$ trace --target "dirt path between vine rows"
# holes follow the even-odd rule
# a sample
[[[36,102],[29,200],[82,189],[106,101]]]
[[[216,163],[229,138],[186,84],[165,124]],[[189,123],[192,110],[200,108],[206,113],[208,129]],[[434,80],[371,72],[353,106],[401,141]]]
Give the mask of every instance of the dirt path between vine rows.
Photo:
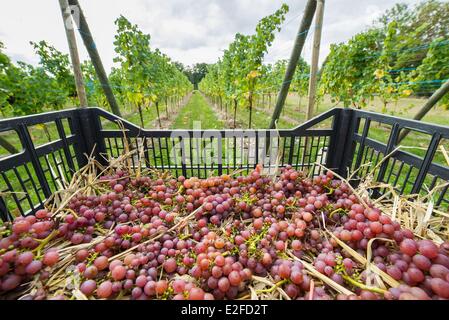
[[[179,107],[169,109],[168,111],[169,113],[169,117],[167,118],[165,110],[165,108],[160,106],[160,114],[161,126],[159,126],[159,122],[157,118],[150,123],[153,128],[166,129],[170,128],[173,122],[177,117],[181,110],[187,105],[190,100],[192,96],[193,92],[190,92],[189,94],[185,96],[181,102]]]
[[[214,104],[209,98],[201,92],[199,90],[199,92],[204,98],[214,112],[216,112],[217,118],[222,121],[225,125],[227,130],[229,128],[234,128],[234,121],[232,117],[228,117],[228,119],[226,119],[226,115],[225,111],[220,109],[218,105]],[[236,128],[241,128],[243,127],[242,123],[237,120],[236,123]],[[229,111],[228,109],[228,116],[233,115],[233,110],[231,107]]]
[[[217,117],[222,121],[225,123],[227,128],[233,128],[233,118],[228,118],[226,121],[226,115],[223,109],[221,111],[217,104],[215,104],[206,96],[202,93],[200,92],[214,111],[217,113]],[[297,118],[296,120],[286,115],[282,115],[281,118],[285,121],[294,126],[296,126],[300,124],[300,122]],[[254,110],[264,114],[268,116],[266,117],[271,117],[270,110],[266,110],[259,107],[254,107]],[[236,124],[238,129],[243,127],[242,123],[237,120]],[[233,114],[231,110],[232,110],[232,107],[230,111],[229,109],[228,115]]]

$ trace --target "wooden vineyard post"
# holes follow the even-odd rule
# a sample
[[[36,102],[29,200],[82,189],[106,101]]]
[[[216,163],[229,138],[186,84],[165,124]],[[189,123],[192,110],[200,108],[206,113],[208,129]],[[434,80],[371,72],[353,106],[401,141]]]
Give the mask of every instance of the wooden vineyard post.
[[[315,27],[313,41],[313,46],[311,66],[311,71],[309,80],[308,101],[307,107],[306,116],[305,120],[307,121],[313,118],[314,112],[315,111],[316,97],[318,74],[318,70],[320,47],[324,14],[324,10],[325,0],[317,0],[317,5],[315,21]],[[307,136],[305,139],[305,147],[304,152],[307,154],[304,158],[306,163],[310,163],[312,159],[312,151],[311,140]]]
[[[73,28],[71,13],[69,5],[68,0],[59,0],[63,21],[64,27],[66,34],[70,53],[74,75],[77,92],[81,108],[82,107],[87,107],[88,105],[87,97],[84,85],[84,83],[78,51],[75,35]]]
[[[113,113],[121,118],[121,113],[119,107],[109,83],[108,77],[105,70],[99,54],[94,40],[91,32],[89,28],[88,24],[78,0],[69,0],[69,4],[77,8],[78,12],[72,12],[72,15],[77,14],[73,17],[78,27],[79,31],[89,55],[98,77],[106,97]]]
[[[296,38],[293,50],[291,55],[282,86],[280,90],[269,128],[271,129],[275,129],[276,123],[280,116],[286,100],[292,79],[294,74],[308,33],[310,29],[317,5],[316,0],[308,0],[305,10],[304,15],[299,28]]]
[[[311,69],[309,84],[308,100],[308,104],[306,116],[306,120],[310,120],[313,116],[315,108],[316,98],[318,71],[319,57],[321,40],[323,21],[325,0],[317,0],[317,10],[315,26],[315,30],[313,42],[313,47]]]

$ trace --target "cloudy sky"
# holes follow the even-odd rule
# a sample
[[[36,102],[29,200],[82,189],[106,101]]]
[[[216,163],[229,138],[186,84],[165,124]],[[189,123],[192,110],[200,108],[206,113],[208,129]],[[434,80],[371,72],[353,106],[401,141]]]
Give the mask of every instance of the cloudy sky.
[[[79,0],[84,11],[105,66],[109,70],[113,65],[114,48],[113,43],[116,28],[113,22],[121,13],[134,23],[138,24],[145,33],[151,34],[153,47],[157,47],[174,59],[189,65],[199,62],[213,63],[222,55],[221,51],[227,47],[237,32],[248,34],[253,32],[258,21],[263,17],[272,13],[285,2],[291,7],[283,27],[266,58],[268,62],[289,57],[295,33],[300,23],[306,0],[128,0]],[[58,0],[2,0],[2,9],[0,13],[0,39],[7,47],[6,51],[15,61],[20,60],[35,64],[37,60],[28,41],[46,40],[62,51],[68,53],[68,48],[63,27]],[[368,26],[385,10],[392,7],[397,1],[393,0],[326,0],[321,57],[322,62],[329,51],[330,44],[345,41]],[[312,37],[310,33],[303,52],[303,57],[310,61]],[[87,54],[78,35],[81,59],[87,59]],[[402,0],[402,2],[413,4],[419,0]]]

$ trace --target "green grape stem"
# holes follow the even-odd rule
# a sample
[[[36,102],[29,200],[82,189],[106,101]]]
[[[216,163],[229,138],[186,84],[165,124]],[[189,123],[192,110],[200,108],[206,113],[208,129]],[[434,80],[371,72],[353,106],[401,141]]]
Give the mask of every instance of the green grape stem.
[[[344,280],[345,280],[351,284],[362,289],[363,290],[371,291],[372,292],[382,294],[382,295],[386,293],[388,291],[386,290],[375,287],[368,286],[363,284],[363,283],[358,282],[350,277],[350,276],[343,274],[342,276]]]
[[[57,229],[56,231],[55,229],[54,231],[50,233],[47,237],[41,240],[37,240],[40,242],[39,246],[32,251],[37,253],[37,257],[40,257],[41,255],[41,250],[55,237],[58,233]]]

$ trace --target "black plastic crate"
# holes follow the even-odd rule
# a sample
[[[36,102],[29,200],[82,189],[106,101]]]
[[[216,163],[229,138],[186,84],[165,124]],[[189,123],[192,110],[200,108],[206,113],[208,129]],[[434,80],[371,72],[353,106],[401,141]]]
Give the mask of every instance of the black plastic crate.
[[[121,122],[126,134],[127,142],[143,151],[143,158],[137,155],[131,160],[136,167],[138,162],[145,167],[171,171],[175,175],[206,177],[211,174],[222,174],[240,170],[247,173],[261,161],[268,170],[289,165],[314,175],[320,174],[324,169],[318,163],[345,176],[356,169],[359,177],[367,174],[369,170],[375,168],[375,179],[394,185],[398,193],[414,194],[424,193],[436,186],[449,181],[449,167],[437,150],[445,143],[449,150],[449,128],[360,110],[334,108],[291,130],[144,130],[100,108],[88,108],[53,112],[11,119],[0,120],[0,134],[16,134],[22,150],[16,154],[3,155],[0,159],[0,219],[9,220],[15,216],[31,214],[42,207],[46,200],[56,191],[64,187],[76,171],[87,163],[87,155],[93,155],[101,162],[106,163],[108,157],[115,157],[122,153],[125,147],[123,132],[116,123]],[[417,139],[419,147],[396,150],[398,137],[403,129],[412,130],[408,139]],[[43,125],[53,127],[51,142],[39,143],[42,138],[39,134],[33,137],[30,133],[30,128]],[[447,208],[449,204],[448,185],[436,192],[435,205]],[[391,154],[385,161],[381,161],[387,154]],[[375,196],[379,196],[383,191],[376,191]]]

